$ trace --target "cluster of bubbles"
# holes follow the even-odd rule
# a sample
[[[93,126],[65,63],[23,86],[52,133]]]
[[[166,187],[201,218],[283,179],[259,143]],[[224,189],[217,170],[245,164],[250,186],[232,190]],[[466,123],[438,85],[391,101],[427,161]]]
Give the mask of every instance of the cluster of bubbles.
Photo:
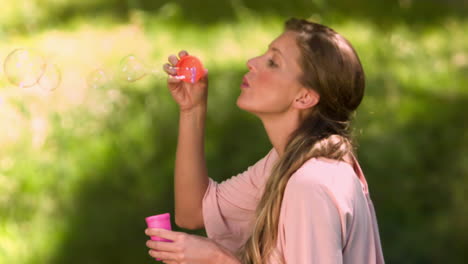
[[[128,55],[121,60],[118,69],[114,72],[110,72],[102,68],[98,68],[89,73],[86,80],[89,87],[97,89],[100,88],[104,88],[116,81],[123,82],[134,82],[139,80],[151,73],[157,73],[157,71],[153,71],[143,63],[134,55]],[[160,74],[156,75],[160,77]]]
[[[58,88],[61,82],[62,77],[60,69],[56,64],[50,63],[45,60],[44,57],[37,53],[30,50],[19,48],[21,49],[16,49],[9,53],[4,62],[3,68],[5,76],[10,83],[21,88],[39,87],[41,89],[47,91],[52,91]]]
[[[52,91],[58,88],[62,80],[62,76],[60,68],[55,64],[47,62],[41,55],[31,50],[20,48],[9,53],[4,62],[4,72],[9,82],[15,86],[22,88],[37,87],[46,91]],[[144,64],[139,58],[134,55],[128,55],[121,59],[118,69],[113,73],[100,68],[95,69],[89,73],[86,79],[87,85],[91,88],[97,89],[107,87],[117,81],[131,83],[142,79],[150,75],[159,80],[164,80],[167,76],[162,70],[154,69]],[[197,71],[194,67],[191,68],[173,67],[179,74],[174,77],[184,80],[194,82]]]
[[[162,80],[168,77],[162,70],[152,68],[147,65],[140,60],[137,56],[133,55],[128,55],[120,60],[118,69],[113,73],[112,73],[101,68],[97,68],[88,75],[87,79],[87,83],[89,87],[94,88],[100,88],[105,87],[112,83],[116,81],[127,83],[132,83],[140,80],[147,76],[151,76],[158,80]],[[188,77],[184,75],[179,76],[175,76],[175,78],[184,79]],[[193,71],[196,69],[188,68],[184,70],[189,70]],[[180,69],[177,67],[171,67],[176,70]]]

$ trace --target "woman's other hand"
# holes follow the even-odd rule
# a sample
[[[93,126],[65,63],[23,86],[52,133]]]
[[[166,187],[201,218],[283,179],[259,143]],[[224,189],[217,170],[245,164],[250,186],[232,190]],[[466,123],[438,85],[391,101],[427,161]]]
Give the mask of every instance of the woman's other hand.
[[[149,255],[162,261],[167,264],[198,264],[221,263],[239,263],[235,257],[224,248],[212,240],[201,236],[191,235],[186,233],[154,228],[149,228],[145,230],[146,235],[151,236],[156,236],[167,239],[173,242],[154,241],[148,240],[146,244],[149,249],[150,247]]]

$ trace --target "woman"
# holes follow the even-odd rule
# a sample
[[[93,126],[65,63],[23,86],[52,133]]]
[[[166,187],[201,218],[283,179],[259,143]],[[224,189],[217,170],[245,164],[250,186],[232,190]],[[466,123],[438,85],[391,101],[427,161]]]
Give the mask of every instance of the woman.
[[[330,28],[304,20],[290,19],[285,23],[285,31],[271,43],[266,53],[247,62],[249,71],[245,76],[241,85],[241,93],[237,100],[238,107],[256,115],[262,122],[274,148],[268,154],[245,172],[219,184],[208,177],[204,157],[204,132],[207,101],[207,77],[194,84],[187,84],[173,77],[175,73],[170,64],[164,66],[169,75],[168,85],[172,95],[180,107],[180,122],[175,171],[175,204],[176,222],[179,226],[191,229],[206,228],[209,239],[184,233],[148,228],[145,233],[171,239],[172,243],[152,241],[147,242],[152,257],[159,258],[166,263],[286,263],[290,264],[311,263],[346,263],[351,264],[384,263],[375,213],[369,195],[365,178],[354,155],[349,133],[349,123],[353,113],[361,102],[365,87],[364,73],[359,59],[349,42]],[[169,60],[172,65],[177,64],[177,57],[170,55]],[[187,52],[180,52],[179,57],[186,56]]]

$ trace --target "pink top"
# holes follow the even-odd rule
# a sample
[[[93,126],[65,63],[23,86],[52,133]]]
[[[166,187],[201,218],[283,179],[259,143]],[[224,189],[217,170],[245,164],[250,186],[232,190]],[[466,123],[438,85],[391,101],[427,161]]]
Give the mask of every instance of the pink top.
[[[337,263],[356,264],[379,264],[384,262],[374,208],[368,192],[367,182],[356,159],[353,167],[347,163],[323,158],[311,158],[291,176],[286,187],[281,208],[276,252],[280,255],[272,256],[267,264],[280,263],[275,257],[283,257],[287,264]],[[238,250],[250,236],[255,215],[255,210],[263,192],[264,186],[274,163],[279,157],[273,148],[266,156],[244,172],[225,181],[218,183],[211,179],[203,200],[203,218],[208,237],[234,252]]]

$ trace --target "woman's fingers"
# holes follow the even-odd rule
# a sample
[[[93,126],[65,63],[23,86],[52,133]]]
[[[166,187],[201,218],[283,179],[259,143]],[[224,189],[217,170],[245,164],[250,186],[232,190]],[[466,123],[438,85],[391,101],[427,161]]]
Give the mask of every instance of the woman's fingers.
[[[167,252],[157,251],[153,250],[149,250],[149,255],[154,258],[161,259],[167,261],[176,261],[178,255],[173,253]]]
[[[182,80],[182,79],[176,76],[169,75],[168,78],[168,83],[171,84],[177,84],[181,82]]]
[[[163,70],[170,75],[176,75],[177,73],[177,71],[175,67],[177,64],[179,60],[177,56],[173,55],[170,55],[168,58],[169,63],[164,64],[163,66]],[[184,50],[181,50],[178,54],[179,58],[181,58],[188,55],[188,52]]]
[[[174,243],[173,242],[155,241],[149,240],[146,242],[146,246],[151,249],[159,251],[176,252],[179,250],[178,246],[174,245]]]
[[[168,58],[168,61],[173,65],[171,66],[175,66],[178,62],[178,58],[174,55],[170,55]]]
[[[184,50],[182,50],[178,53],[180,59],[181,58],[184,56],[187,56],[188,54],[188,52]]]
[[[159,228],[148,228],[145,230],[145,234],[149,236],[156,236],[158,237],[167,239],[172,241],[176,241],[181,237],[183,233],[173,231]]]
[[[177,73],[177,72],[176,68],[172,66],[168,63],[164,64],[163,67],[164,71],[170,75],[176,75]]]
[[[175,66],[178,62],[179,61],[178,57],[174,55],[170,55],[168,58],[168,61],[173,65],[171,66]],[[188,55],[188,52],[184,50],[181,50],[178,54],[179,58],[181,58]]]

